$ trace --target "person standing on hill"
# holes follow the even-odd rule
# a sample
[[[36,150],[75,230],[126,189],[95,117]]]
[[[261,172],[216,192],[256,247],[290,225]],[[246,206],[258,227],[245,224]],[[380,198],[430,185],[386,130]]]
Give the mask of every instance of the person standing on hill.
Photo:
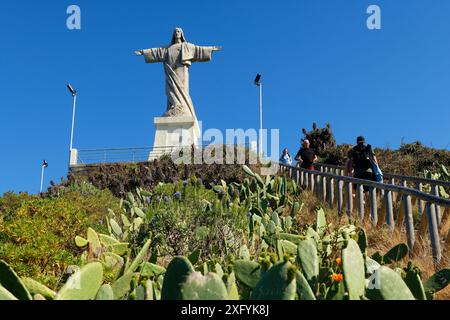
[[[290,166],[292,164],[292,160],[290,155],[288,151],[288,148],[285,148],[283,151],[283,153],[279,160],[281,164],[288,165]]]
[[[298,165],[302,168],[310,170],[314,170],[314,163],[317,159],[317,156],[312,148],[310,148],[310,144],[309,140],[305,139],[303,142],[303,146],[298,152],[295,158],[296,162],[297,160],[297,165]]]
[[[375,164],[379,164],[370,144],[366,145],[364,136],[358,136],[357,139],[357,145],[350,150],[348,154],[348,158],[346,167],[346,171],[348,176],[352,176],[352,173],[354,178],[375,181],[373,165],[372,160]],[[368,192],[369,187],[364,186],[364,192]]]

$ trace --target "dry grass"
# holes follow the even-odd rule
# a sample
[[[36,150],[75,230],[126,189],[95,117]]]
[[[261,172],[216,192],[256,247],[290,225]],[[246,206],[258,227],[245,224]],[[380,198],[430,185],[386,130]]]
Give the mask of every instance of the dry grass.
[[[370,222],[367,213],[366,216],[368,218],[363,221],[353,219],[349,221],[347,214],[338,215],[337,210],[325,207],[328,223],[332,223],[332,228],[337,228],[350,222],[365,229],[368,240],[368,254],[371,255],[377,251],[384,254],[394,246],[402,242],[407,243],[406,232],[397,230],[392,232],[387,228],[383,226],[379,226],[373,227]],[[407,256],[404,260],[390,266],[393,267],[405,267],[409,259],[422,270],[422,279],[425,281],[436,272],[434,267],[430,244],[428,236],[422,237],[416,234],[416,238],[413,255],[409,258]],[[318,206],[322,206],[322,202],[315,197],[310,191],[305,190],[302,194],[302,199],[304,203],[303,209],[299,214],[302,225],[314,225],[316,218],[315,210]],[[446,250],[437,269],[450,268],[450,251]],[[450,300],[450,285],[443,290],[435,295],[435,299],[446,300]],[[444,233],[447,234],[448,230],[444,230],[449,223],[450,219],[447,215],[447,219],[443,224]]]

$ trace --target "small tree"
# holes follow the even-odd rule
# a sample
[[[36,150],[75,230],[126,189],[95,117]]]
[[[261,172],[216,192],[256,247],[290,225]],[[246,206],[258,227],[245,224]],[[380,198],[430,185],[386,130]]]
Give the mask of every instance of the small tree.
[[[304,135],[304,140],[306,139],[310,141],[310,145],[316,152],[319,157],[328,149],[336,148],[336,142],[329,123],[326,124],[325,128],[317,128],[317,124],[313,123],[312,127],[312,131],[308,132],[305,128],[301,129]]]

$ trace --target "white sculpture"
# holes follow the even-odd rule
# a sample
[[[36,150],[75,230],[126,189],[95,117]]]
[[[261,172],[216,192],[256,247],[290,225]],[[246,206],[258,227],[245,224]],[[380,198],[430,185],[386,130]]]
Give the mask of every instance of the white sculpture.
[[[172,38],[171,44],[166,47],[140,50],[135,51],[135,54],[144,56],[146,63],[163,62],[166,80],[166,87],[167,105],[164,117],[172,117],[187,116],[196,118],[193,104],[189,94],[189,67],[194,62],[201,62],[211,60],[212,52],[221,50],[221,47],[215,46],[198,46],[187,42],[181,28],[175,28]]]

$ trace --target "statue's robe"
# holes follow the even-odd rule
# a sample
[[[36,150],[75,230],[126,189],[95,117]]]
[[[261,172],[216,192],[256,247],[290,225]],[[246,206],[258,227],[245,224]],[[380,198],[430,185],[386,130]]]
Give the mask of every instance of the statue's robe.
[[[146,63],[164,62],[164,66],[166,81],[166,86],[167,104],[165,116],[189,116],[196,117],[193,104],[189,94],[189,68],[192,62],[199,62],[211,60],[213,47],[198,46],[187,42],[178,43],[162,48],[155,48],[143,50]]]

